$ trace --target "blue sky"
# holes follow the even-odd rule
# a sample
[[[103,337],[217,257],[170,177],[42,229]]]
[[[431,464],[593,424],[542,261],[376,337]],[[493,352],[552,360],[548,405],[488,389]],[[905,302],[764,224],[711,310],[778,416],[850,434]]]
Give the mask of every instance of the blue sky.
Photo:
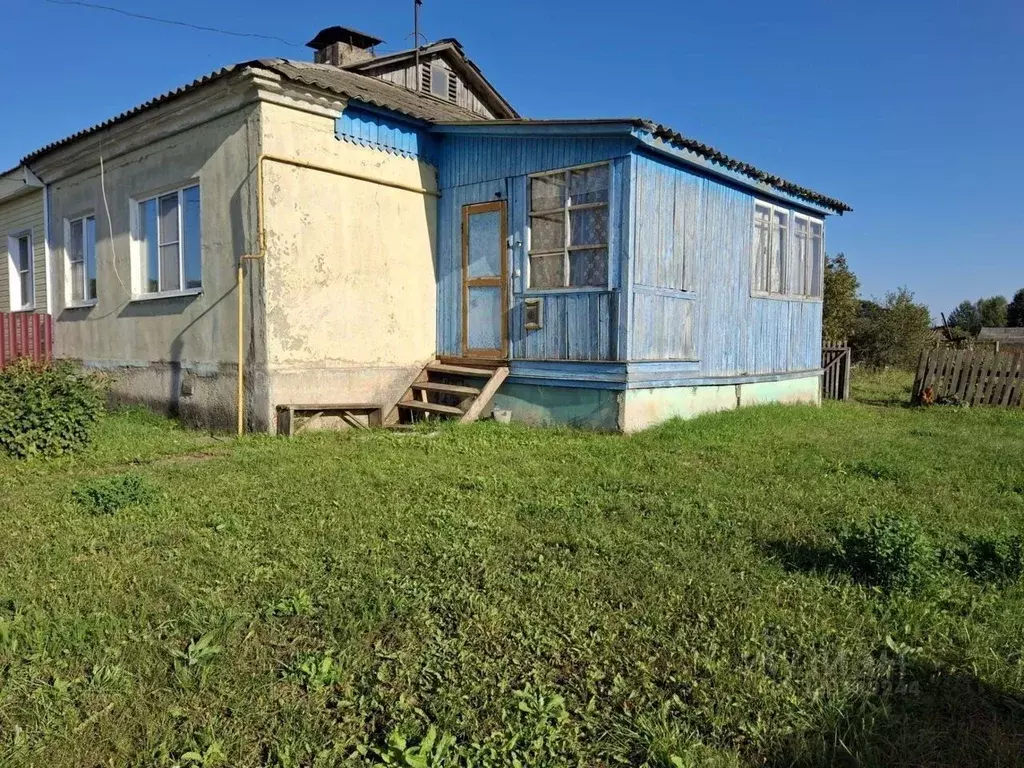
[[[868,297],[905,284],[937,314],[964,299],[1024,288],[1024,32],[1024,4],[1017,0],[931,0],[767,3],[738,0],[698,3],[634,3],[606,0],[424,0],[423,31],[430,38],[455,37],[519,111],[530,117],[640,116],[653,118],[751,163],[852,204],[854,213],[828,221],[827,248],[846,253]],[[279,36],[300,46],[187,30],[43,0],[0,0],[0,28],[6,29],[0,77],[4,101],[0,123],[0,167],[11,167],[26,153],[229,63],[270,56],[309,59],[311,51],[300,47],[323,26],[343,23],[386,39],[385,51],[411,45],[412,0],[175,0],[95,0],[107,5],[212,26]]]

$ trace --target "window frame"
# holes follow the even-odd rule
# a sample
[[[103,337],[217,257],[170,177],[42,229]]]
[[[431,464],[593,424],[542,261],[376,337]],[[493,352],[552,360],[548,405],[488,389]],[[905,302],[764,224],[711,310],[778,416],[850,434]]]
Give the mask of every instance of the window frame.
[[[791,207],[772,202],[759,198],[754,198],[751,210],[751,224],[752,242],[750,262],[751,273],[750,286],[750,296],[757,299],[786,301],[823,302],[823,290],[825,250],[825,225],[824,218],[805,213]],[[769,267],[773,241],[776,231],[775,218],[777,212],[785,212],[787,217],[785,252],[782,259],[783,271],[780,282],[781,292],[770,291],[770,273],[768,283],[769,291],[760,290],[756,286],[758,268],[757,211],[758,207],[768,208],[769,212],[769,262],[764,266]],[[820,225],[821,231],[821,266],[817,285],[811,287],[812,293],[796,293],[792,281],[795,268],[796,250],[794,246],[797,218],[807,222],[807,243],[811,242],[811,223]],[[809,271],[807,279],[808,285],[813,274],[813,264],[809,259],[807,268]]]
[[[87,249],[86,238],[87,228],[86,221],[92,218],[94,235],[96,231],[97,221],[95,213],[90,211],[82,213],[64,220],[65,291],[65,306],[69,308],[79,308],[95,306],[98,302],[98,255],[96,251],[96,240],[94,236],[93,245],[93,256],[96,263],[97,279],[97,294],[91,297],[88,296],[89,281],[87,267]],[[73,274],[71,252],[71,229],[76,223],[81,223],[82,229],[82,274],[83,278],[82,291],[83,299],[75,301],[73,290]]]
[[[132,278],[132,291],[131,302],[180,297],[196,296],[203,293],[202,220],[203,195],[200,181],[196,179],[177,186],[173,186],[164,190],[130,198]],[[191,288],[180,287],[185,284],[185,206],[184,193],[193,189],[198,189],[200,202],[199,219],[200,232],[199,249],[200,287]],[[157,254],[157,292],[147,291],[143,276],[143,267],[147,268],[145,280],[149,280],[147,260],[148,254],[144,249],[144,242],[141,238],[142,232],[142,206],[151,202],[155,203],[157,228],[155,233]],[[160,248],[166,245],[177,245],[179,286],[176,290],[162,288],[163,277],[160,258]],[[177,198],[177,231],[173,242],[161,243],[162,227],[159,201],[174,194]]]
[[[613,220],[612,213],[614,185],[613,163],[608,160],[543,171],[527,174],[527,213],[524,293],[529,294],[596,293],[612,291],[611,258],[611,247]],[[603,202],[574,205],[570,204],[569,187],[570,174],[574,171],[584,170],[605,166],[608,170],[608,199]],[[570,252],[575,251],[595,250],[604,248],[606,256],[604,286],[572,286],[568,284],[570,277]],[[571,210],[591,210],[604,208],[608,211],[606,237],[605,242],[571,246]],[[563,212],[563,246],[561,250],[533,251],[533,218]],[[560,175],[564,175],[565,185],[565,202],[561,208],[532,210],[532,186],[534,179]],[[540,288],[532,286],[532,256],[553,256],[563,254],[564,286]]]
[[[8,238],[9,303],[9,312],[30,312],[36,309],[35,272],[36,267],[34,250],[35,244],[32,228],[9,233]],[[26,273],[20,269],[20,243],[21,239],[26,239],[29,265]],[[29,302],[21,303],[22,275],[27,273],[29,280]],[[14,290],[18,290],[18,301],[16,306]]]
[[[821,243],[820,252],[821,266],[819,270],[819,278],[814,285],[812,279],[814,272],[813,256],[807,260],[805,267],[805,285],[810,288],[810,293],[798,293],[791,287],[792,294],[795,299],[814,301],[821,301],[823,297],[823,290],[825,255],[825,219],[794,211],[791,218],[794,223],[791,228],[794,233],[790,240],[795,243],[795,221],[800,220],[806,221],[806,235],[809,252],[814,238],[812,234],[812,225],[817,224],[820,228],[820,237]]]

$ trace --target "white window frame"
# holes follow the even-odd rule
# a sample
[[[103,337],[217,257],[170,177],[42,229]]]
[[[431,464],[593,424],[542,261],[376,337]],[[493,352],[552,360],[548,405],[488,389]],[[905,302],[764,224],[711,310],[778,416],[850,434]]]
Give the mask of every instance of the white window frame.
[[[751,211],[751,230],[752,234],[750,295],[755,298],[776,300],[822,302],[823,291],[825,242],[825,232],[824,219],[806,214],[786,206],[755,198]],[[787,215],[785,252],[782,256],[782,272],[780,284],[781,292],[771,291],[769,277],[769,291],[757,289],[758,252],[757,229],[757,207],[767,208],[769,212],[769,262],[764,266],[770,270],[770,259],[772,252],[772,241],[776,230],[775,221],[777,211]],[[821,228],[821,266],[818,283],[809,294],[797,294],[791,281],[795,266],[796,251],[794,247],[796,227],[795,223],[798,218],[807,222],[808,245],[811,240],[811,223],[817,223]],[[813,274],[813,264],[808,262],[809,276]],[[812,292],[817,288],[817,296]],[[810,285],[810,276],[806,281]]]
[[[98,296],[88,297],[88,287],[89,283],[86,265],[86,221],[91,218],[94,223],[94,233],[97,219],[94,212],[87,212],[64,220],[64,241],[65,289],[65,306],[70,308],[95,306],[98,302]],[[82,273],[83,277],[82,294],[84,298],[80,300],[73,300],[73,275],[70,245],[71,245],[71,229],[73,225],[80,222],[82,227],[83,246],[82,261],[83,266]],[[97,243],[93,241],[93,252],[98,274],[98,255],[96,251]]]
[[[527,241],[525,263],[525,293],[530,294],[559,293],[586,293],[607,292],[612,290],[611,267],[612,258],[611,249],[611,236],[613,223],[612,210],[614,199],[614,178],[612,164],[609,160],[529,174],[527,190]],[[569,196],[569,181],[571,172],[603,166],[608,168],[608,198],[606,202],[572,205]],[[593,250],[603,248],[606,252],[606,278],[604,286],[571,286],[567,284],[570,278],[570,252],[574,250]],[[608,208],[606,242],[571,247],[571,210],[595,209],[600,207]],[[553,214],[560,211],[564,211],[564,241],[562,250],[540,251],[534,252],[532,248],[532,216]],[[553,176],[564,173],[566,200],[561,209],[540,210],[532,211],[532,185],[533,179]],[[563,265],[564,283],[563,287],[538,288],[532,286],[532,256],[552,256],[563,253]]]
[[[818,301],[822,299],[823,293],[825,250],[824,240],[825,236],[825,219],[794,211],[791,218],[794,223],[790,240],[795,243],[795,221],[800,220],[806,222],[807,229],[806,231],[808,251],[808,255],[812,256],[810,246],[813,239],[812,234],[812,224],[818,224],[821,230],[821,241],[819,278],[816,285],[812,284],[812,277],[814,273],[814,266],[812,258],[808,259],[805,265],[805,279],[804,284],[810,288],[810,293],[798,293],[790,287],[795,298]]]
[[[32,230],[28,229],[10,233],[8,237],[9,296],[9,306],[11,312],[33,311],[35,307],[36,294],[35,287],[35,268],[34,239]],[[23,305],[21,299],[22,277],[23,273],[15,259],[20,256],[20,243],[21,239],[27,239],[29,263],[27,273],[29,280],[29,301]]]
[[[193,288],[163,289],[159,257],[161,232],[160,200],[172,194],[177,194],[178,215],[177,232],[179,285],[184,285],[185,278],[184,192],[197,187],[200,191],[200,282],[202,282],[202,195],[201,184],[197,179],[181,185],[130,199],[130,207],[132,274],[132,301],[139,301],[200,295],[203,291],[203,287]],[[158,288],[156,292],[147,291],[143,279],[143,269],[147,258],[141,238],[142,225],[140,212],[142,205],[155,201],[157,212],[157,272]]]

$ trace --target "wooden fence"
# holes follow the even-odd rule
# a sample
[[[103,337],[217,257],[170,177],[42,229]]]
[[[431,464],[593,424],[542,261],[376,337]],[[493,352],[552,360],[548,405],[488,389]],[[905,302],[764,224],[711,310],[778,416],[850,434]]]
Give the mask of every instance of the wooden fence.
[[[18,313],[0,313],[0,370],[17,358],[29,358],[36,362],[48,361],[52,359],[53,345],[53,327],[51,315],[23,312]]]
[[[851,349],[846,346],[822,346],[822,395],[824,399],[847,400],[850,394]]]
[[[988,405],[1006,407],[1021,407],[1024,390],[1024,357],[1019,353],[996,353],[987,349],[959,350],[946,348],[927,351],[921,355],[913,389],[912,400],[916,405],[944,401],[972,405]]]

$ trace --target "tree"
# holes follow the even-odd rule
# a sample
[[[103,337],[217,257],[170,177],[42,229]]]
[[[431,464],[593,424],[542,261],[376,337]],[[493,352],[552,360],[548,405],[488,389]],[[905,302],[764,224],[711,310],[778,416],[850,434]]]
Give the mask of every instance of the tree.
[[[966,300],[958,305],[949,315],[947,319],[948,324],[952,327],[959,328],[969,333],[973,336],[976,336],[982,327],[982,322],[980,313],[976,304]]]
[[[904,286],[895,291],[887,293],[883,302],[863,302],[852,344],[857,360],[876,367],[894,367],[910,369],[916,365],[921,353],[931,342],[931,318],[928,306],[914,302],[914,294]]]
[[[1010,327],[1024,327],[1024,287],[1016,292],[1012,300],[1008,305],[1007,318],[1007,325]]]
[[[849,268],[845,255],[840,253],[833,257],[826,256],[824,279],[823,304],[823,337],[827,340],[840,340],[847,339],[853,334],[860,303],[857,297],[859,281],[854,273]]]
[[[1008,318],[1008,303],[1006,298],[1001,295],[978,300],[978,309],[982,327],[1006,327]]]

